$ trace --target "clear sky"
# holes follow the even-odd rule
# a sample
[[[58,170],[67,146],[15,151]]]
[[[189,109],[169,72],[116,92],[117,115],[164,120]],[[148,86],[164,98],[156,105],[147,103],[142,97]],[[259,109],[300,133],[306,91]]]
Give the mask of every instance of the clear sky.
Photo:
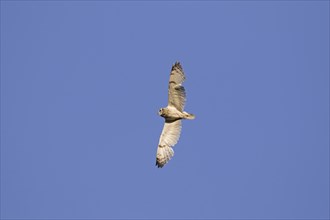
[[[1,1],[1,218],[253,218],[329,218],[329,1],[183,1],[175,2],[125,1]],[[170,70],[174,61],[180,61],[186,73],[187,111],[196,115],[195,121],[184,121],[180,141],[175,147],[175,156],[162,170],[155,167],[156,150],[164,120],[157,115],[158,109],[167,105],[167,89]]]

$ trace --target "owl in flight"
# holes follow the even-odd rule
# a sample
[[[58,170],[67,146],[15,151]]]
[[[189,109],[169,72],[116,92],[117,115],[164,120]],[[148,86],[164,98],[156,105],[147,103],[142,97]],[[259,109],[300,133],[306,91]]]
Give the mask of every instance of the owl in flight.
[[[157,150],[156,161],[156,167],[161,168],[173,157],[174,153],[172,148],[178,141],[180,136],[181,130],[181,119],[193,119],[196,117],[192,114],[188,113],[184,111],[184,107],[186,99],[186,95],[184,87],[182,85],[185,79],[184,73],[180,63],[176,62],[172,67],[170,75],[169,83],[168,88],[168,103],[167,107],[159,109],[159,115],[165,119],[165,123],[161,134]]]

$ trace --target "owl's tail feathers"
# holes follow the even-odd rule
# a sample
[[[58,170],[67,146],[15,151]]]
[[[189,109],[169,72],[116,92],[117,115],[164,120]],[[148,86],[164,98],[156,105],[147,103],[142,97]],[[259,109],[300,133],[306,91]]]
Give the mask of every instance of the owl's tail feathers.
[[[193,114],[189,114],[191,113],[184,112],[184,119],[189,119],[190,120],[195,119],[195,115]]]
[[[173,151],[172,147],[164,145],[163,146],[159,145],[157,150],[156,161],[156,166],[158,166],[158,168],[162,168],[174,155],[174,151]]]

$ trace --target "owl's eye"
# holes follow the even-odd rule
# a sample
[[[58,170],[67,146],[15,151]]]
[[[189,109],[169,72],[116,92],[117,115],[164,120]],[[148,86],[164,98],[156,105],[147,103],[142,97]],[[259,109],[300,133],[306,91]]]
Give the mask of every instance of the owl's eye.
[[[161,110],[163,109],[159,109],[159,112],[163,111]]]

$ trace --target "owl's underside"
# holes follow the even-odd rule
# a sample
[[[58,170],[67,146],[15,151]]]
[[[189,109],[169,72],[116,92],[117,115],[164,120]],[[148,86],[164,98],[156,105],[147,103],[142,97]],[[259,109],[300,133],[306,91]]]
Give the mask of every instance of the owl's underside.
[[[184,107],[186,99],[186,93],[184,88],[182,85],[185,79],[184,73],[180,63],[176,62],[172,67],[170,77],[168,89],[168,106],[159,110],[159,115],[165,119],[165,123],[161,134],[157,150],[156,161],[156,165],[160,168],[164,166],[174,155],[173,147],[178,141],[180,136],[182,124],[181,126],[181,119],[193,119],[196,117],[192,114],[188,113],[184,111]]]

